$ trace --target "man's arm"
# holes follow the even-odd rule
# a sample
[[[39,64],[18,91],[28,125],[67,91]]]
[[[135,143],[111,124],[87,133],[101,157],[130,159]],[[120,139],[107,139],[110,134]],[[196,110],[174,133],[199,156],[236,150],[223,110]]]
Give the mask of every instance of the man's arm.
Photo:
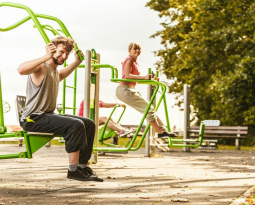
[[[80,65],[82,61],[80,59],[78,55],[78,50],[79,52],[78,48],[75,52],[75,61],[68,66],[63,69],[62,68],[59,72],[59,80],[61,81],[69,76],[73,71],[74,70]],[[81,56],[84,57],[84,55],[81,51]]]
[[[56,50],[56,48],[54,44],[50,43],[45,46],[47,54],[39,58],[29,61],[23,63],[19,66],[18,71],[20,75],[28,75],[32,73],[39,72],[40,68],[40,65],[45,62],[51,58],[52,58],[53,54]]]

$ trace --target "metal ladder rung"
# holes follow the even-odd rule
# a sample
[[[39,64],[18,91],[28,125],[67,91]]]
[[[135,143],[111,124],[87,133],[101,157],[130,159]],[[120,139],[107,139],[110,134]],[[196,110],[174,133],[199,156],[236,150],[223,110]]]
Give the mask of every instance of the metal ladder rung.
[[[68,86],[66,85],[65,87],[76,89],[76,87],[72,86]]]
[[[71,109],[75,110],[77,108],[71,107],[65,107],[65,109]]]
[[[84,64],[80,64],[77,68],[85,68],[85,65]]]

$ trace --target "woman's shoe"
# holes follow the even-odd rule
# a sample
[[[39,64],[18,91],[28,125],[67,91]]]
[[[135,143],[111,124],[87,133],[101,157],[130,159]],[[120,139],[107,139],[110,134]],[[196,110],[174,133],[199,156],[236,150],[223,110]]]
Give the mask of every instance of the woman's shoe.
[[[167,131],[162,132],[164,133],[158,133],[158,138],[167,137],[177,137],[177,134],[175,133],[171,133]]]
[[[129,134],[133,132],[130,130],[123,130],[119,133],[119,137],[125,137]]]

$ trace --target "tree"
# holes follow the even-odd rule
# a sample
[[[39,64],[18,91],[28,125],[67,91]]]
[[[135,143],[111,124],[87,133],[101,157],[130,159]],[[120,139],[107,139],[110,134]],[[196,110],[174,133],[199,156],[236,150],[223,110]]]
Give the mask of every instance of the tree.
[[[157,68],[165,73],[169,78],[176,77],[175,83],[169,88],[171,92],[179,93],[180,98],[184,84],[190,84],[192,89],[191,103],[196,111],[197,123],[205,119],[219,119],[222,125],[249,125],[249,136],[254,135],[255,125],[255,40],[254,34],[255,22],[255,2],[251,0],[151,0],[145,5],[152,9],[159,12],[159,16],[165,20],[161,23],[163,30],[156,32],[152,37],[160,37],[164,48],[154,53],[161,59],[156,63]],[[254,143],[255,140],[248,140],[247,143]],[[181,103],[180,99],[177,104]]]

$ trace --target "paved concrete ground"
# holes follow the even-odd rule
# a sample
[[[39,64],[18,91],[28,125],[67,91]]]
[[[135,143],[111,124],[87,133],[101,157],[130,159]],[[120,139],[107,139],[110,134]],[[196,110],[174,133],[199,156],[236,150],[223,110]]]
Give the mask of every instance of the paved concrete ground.
[[[153,204],[157,205],[172,204],[184,204],[203,205],[220,204],[225,205],[229,204],[237,197],[244,193],[248,189],[255,184],[255,167],[254,156],[255,152],[247,151],[205,151],[193,150],[187,153],[174,149],[166,153],[159,152],[155,157],[149,158],[145,158],[143,149],[125,155],[115,154],[108,154],[104,156],[100,156],[98,164],[91,166],[96,173],[105,180],[103,183],[93,182],[82,182],[66,179],[68,159],[63,146],[53,146],[49,148],[44,147],[34,155],[34,159],[16,159],[0,160],[0,204],[81,204],[112,205],[127,204],[142,205]],[[0,154],[9,153],[18,153],[25,149],[16,145],[6,145],[0,144]]]

